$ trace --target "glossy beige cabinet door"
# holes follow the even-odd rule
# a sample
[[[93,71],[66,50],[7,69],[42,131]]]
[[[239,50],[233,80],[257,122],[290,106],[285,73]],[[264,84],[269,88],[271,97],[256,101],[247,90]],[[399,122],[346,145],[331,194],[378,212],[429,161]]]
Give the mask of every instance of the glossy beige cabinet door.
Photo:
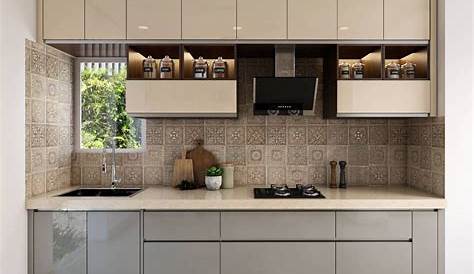
[[[84,39],[84,0],[44,0],[43,5],[43,39]]]
[[[236,21],[236,0],[221,0],[217,1],[213,0],[182,0],[183,35],[183,39],[236,39],[236,31],[235,27]]]
[[[171,0],[127,0],[127,39],[181,39],[181,1]]]
[[[237,39],[252,39],[256,40],[269,39],[287,39],[287,0],[237,0]]]
[[[409,39],[428,40],[430,37],[430,0],[384,0],[384,39]]]
[[[337,39],[337,1],[333,0],[288,0],[288,39]]]
[[[338,0],[338,39],[358,39],[362,40],[377,39],[383,39],[383,24],[384,0]],[[391,0],[395,2],[399,0]]]
[[[85,33],[86,39],[126,39],[126,0],[85,0]]]

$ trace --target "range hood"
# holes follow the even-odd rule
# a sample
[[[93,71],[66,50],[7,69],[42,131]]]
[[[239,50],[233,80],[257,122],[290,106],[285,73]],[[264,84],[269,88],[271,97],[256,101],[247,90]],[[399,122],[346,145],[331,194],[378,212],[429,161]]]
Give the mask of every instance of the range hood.
[[[254,115],[315,115],[318,81],[318,77],[295,77],[295,49],[294,45],[275,45],[275,77],[257,77],[253,79],[253,93]]]

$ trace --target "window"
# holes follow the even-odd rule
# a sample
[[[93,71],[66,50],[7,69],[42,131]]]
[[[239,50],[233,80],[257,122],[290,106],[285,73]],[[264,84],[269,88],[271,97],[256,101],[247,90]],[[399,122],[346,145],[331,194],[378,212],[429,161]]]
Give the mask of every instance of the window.
[[[82,59],[78,61],[78,70],[79,74],[77,80],[79,83],[80,96],[77,101],[79,102],[78,113],[80,125],[78,135],[79,139],[80,149],[101,149],[109,147],[114,139],[118,149],[138,149],[142,147],[143,137],[142,120],[133,118],[128,115],[125,110],[125,96],[126,64],[124,60],[107,61],[95,59],[87,60]]]

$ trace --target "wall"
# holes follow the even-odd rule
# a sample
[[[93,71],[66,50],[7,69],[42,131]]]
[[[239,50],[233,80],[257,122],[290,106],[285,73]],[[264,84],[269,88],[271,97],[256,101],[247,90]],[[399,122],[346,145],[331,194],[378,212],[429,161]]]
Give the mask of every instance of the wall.
[[[26,170],[26,191],[27,197],[40,194],[70,185],[71,171],[71,156],[73,148],[73,88],[72,84],[73,74],[73,58],[49,46],[26,40],[26,70],[25,99],[26,115],[25,119],[26,129],[26,136],[25,140],[26,146],[25,156]]]
[[[192,148],[196,139],[203,139],[206,148],[214,153],[220,162],[234,163],[236,184],[307,183],[326,184],[329,177],[329,160],[348,160],[348,181],[350,185],[373,185],[406,184],[407,134],[407,119],[350,119],[326,120],[322,118],[322,89],[318,93],[317,117],[276,117],[254,116],[252,112],[252,80],[254,76],[272,76],[274,71],[274,59],[239,59],[238,95],[239,105],[239,116],[238,120],[228,119],[156,119],[147,121],[146,130],[146,150],[142,153],[133,153],[121,154],[118,160],[120,173],[124,185],[168,185],[171,181],[174,160],[178,158],[183,150]],[[85,185],[110,185],[110,174],[102,175],[100,167],[103,156],[99,153],[80,153],[73,156],[72,178],[74,183]],[[322,59],[296,59],[296,76],[322,75]]]
[[[0,70],[0,127],[1,131],[0,154],[0,224],[1,228],[0,241],[0,273],[19,274],[26,274],[27,264],[27,219],[25,207],[25,159],[24,155],[25,147],[25,61],[25,39],[35,39],[36,19],[36,5],[34,0],[0,0],[0,31],[1,35]]]

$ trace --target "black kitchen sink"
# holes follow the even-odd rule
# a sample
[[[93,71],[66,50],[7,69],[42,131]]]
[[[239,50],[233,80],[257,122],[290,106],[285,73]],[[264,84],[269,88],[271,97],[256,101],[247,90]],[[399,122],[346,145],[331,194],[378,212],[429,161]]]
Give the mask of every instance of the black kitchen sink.
[[[133,195],[143,190],[139,188],[118,188],[114,189],[110,188],[82,188],[80,189],[74,190],[57,196],[62,197],[128,197]]]

